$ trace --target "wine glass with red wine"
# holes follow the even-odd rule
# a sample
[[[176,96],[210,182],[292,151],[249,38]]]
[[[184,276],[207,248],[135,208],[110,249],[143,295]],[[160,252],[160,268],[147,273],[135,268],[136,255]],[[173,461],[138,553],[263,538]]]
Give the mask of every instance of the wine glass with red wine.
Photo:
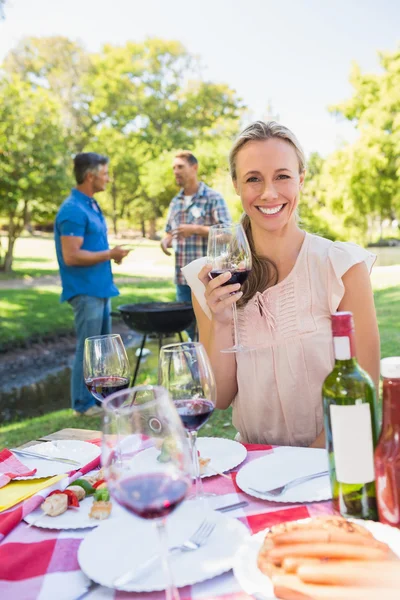
[[[216,386],[213,371],[204,347],[201,343],[187,342],[162,346],[160,354],[160,383],[167,389],[188,434],[191,444],[193,465],[196,481],[196,488],[195,499],[204,498],[200,471],[199,457],[196,446],[197,434],[200,428],[207,422],[214,410],[216,401]]]
[[[250,273],[252,266],[252,255],[248,241],[242,225],[238,224],[229,226],[216,225],[210,227],[208,237],[208,247],[207,254],[208,262],[212,265],[212,269],[209,275],[211,280],[226,272],[230,272],[231,276],[229,280],[222,285],[225,286],[238,283],[242,285],[247,279]],[[237,352],[251,350],[241,343],[239,334],[236,302],[232,304],[234,345],[229,348],[221,350],[223,352]]]
[[[159,533],[161,550],[161,558],[164,571],[166,600],[179,600],[179,594],[173,583],[168,556],[168,543],[165,525],[167,516],[180,505],[184,499],[191,484],[191,460],[188,442],[178,414],[165,388],[154,386],[139,386],[114,393],[104,401],[102,461],[109,491],[115,500],[135,515],[143,519],[153,520]],[[160,447],[167,442],[169,450],[168,460],[160,459]]]
[[[130,370],[129,363],[125,348],[121,338],[119,334],[110,334],[86,338],[84,349],[84,364],[83,366],[85,383],[89,391],[94,397],[99,405],[110,395],[114,392],[128,388],[130,380],[129,374]]]

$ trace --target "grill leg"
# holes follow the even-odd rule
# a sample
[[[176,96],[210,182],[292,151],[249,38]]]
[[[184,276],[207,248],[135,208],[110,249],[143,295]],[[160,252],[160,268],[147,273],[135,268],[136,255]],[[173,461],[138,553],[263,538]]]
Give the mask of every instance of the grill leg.
[[[163,336],[161,333],[158,338],[158,343],[159,341],[158,346],[159,356],[160,358],[160,353],[162,345],[163,340]]]
[[[158,385],[161,385],[161,373],[160,356],[163,339],[163,335],[161,334],[159,334],[158,339]]]
[[[136,385],[135,384],[140,365],[141,360],[143,351],[147,337],[146,333],[142,339],[139,356],[137,358],[135,370],[132,383],[132,387]]]

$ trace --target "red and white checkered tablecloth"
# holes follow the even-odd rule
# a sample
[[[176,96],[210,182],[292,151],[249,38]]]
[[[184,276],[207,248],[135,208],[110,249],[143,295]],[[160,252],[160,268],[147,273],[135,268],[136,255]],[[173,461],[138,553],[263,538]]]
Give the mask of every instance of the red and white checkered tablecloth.
[[[90,583],[79,567],[77,557],[78,548],[85,535],[92,530],[70,530],[58,531],[33,527],[29,528],[24,521],[15,527],[0,544],[0,600],[74,600],[82,594]],[[205,479],[203,483],[205,491],[216,493],[219,498],[211,498],[217,507],[245,499],[249,502],[248,506],[227,514],[240,519],[254,533],[281,522],[300,519],[324,513],[332,513],[331,501],[299,505],[276,503],[256,499],[242,492],[236,485],[236,471],[231,471],[231,480],[218,476]],[[181,600],[247,600],[251,597],[242,591],[231,570],[213,579],[180,589]],[[87,599],[110,600],[165,600],[164,592],[142,593],[126,593],[100,587],[88,594]],[[274,451],[270,446],[246,445],[248,451],[247,460],[238,467]]]

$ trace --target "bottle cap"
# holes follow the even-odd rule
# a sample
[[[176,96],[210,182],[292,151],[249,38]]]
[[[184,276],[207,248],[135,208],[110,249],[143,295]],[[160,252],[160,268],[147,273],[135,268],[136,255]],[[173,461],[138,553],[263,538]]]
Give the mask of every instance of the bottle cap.
[[[334,337],[341,337],[347,336],[354,331],[354,327],[353,316],[350,311],[345,311],[341,312],[337,312],[331,316],[332,328],[332,332]]]
[[[381,376],[385,378],[389,378],[400,379],[400,357],[389,357],[381,359],[380,366]]]

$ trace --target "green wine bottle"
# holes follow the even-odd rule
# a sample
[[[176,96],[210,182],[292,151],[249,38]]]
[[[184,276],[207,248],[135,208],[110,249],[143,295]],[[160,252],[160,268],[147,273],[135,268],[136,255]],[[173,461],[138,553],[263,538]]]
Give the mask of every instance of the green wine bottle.
[[[334,509],[343,516],[356,518],[377,520],[377,510],[374,465],[374,449],[377,443],[378,433],[377,411],[374,385],[369,375],[358,365],[355,355],[354,326],[352,312],[338,312],[332,316],[332,326],[335,360],[333,371],[326,377],[322,389],[327,453],[329,457],[329,465]]]

